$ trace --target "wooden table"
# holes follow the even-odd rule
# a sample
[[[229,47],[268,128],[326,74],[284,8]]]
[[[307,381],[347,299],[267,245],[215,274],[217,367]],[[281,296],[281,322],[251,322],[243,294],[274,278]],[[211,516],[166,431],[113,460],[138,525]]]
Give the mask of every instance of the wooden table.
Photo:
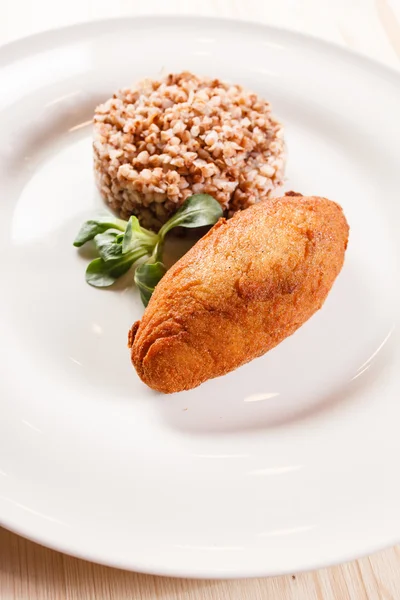
[[[63,555],[27,541],[0,528],[0,600],[145,600],[162,599],[221,600],[261,600],[268,599],[293,600],[400,600],[400,548],[393,548],[348,564],[315,572],[277,578],[230,581],[188,581],[135,574],[99,566]],[[97,18],[158,13],[190,13],[251,19],[312,34],[370,56],[395,68],[400,68],[400,0],[285,0],[145,0],[68,0],[64,2],[49,0],[4,0],[0,6],[0,44],[46,29]]]
[[[44,548],[0,528],[0,600],[296,600],[400,600],[400,549],[397,547],[351,563],[310,573],[262,579],[222,581],[187,580],[158,577],[126,572],[97,565],[73,558]]]

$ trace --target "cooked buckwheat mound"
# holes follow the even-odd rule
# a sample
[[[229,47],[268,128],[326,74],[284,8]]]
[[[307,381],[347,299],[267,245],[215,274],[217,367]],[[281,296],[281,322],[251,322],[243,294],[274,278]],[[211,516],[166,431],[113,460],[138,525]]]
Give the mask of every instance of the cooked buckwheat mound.
[[[282,182],[284,166],[284,147],[282,126],[271,114],[270,104],[254,93],[244,90],[240,85],[230,85],[217,79],[201,78],[187,72],[171,74],[160,80],[145,79],[133,87],[121,90],[94,111],[94,162],[98,187],[107,202],[123,219],[135,214],[143,226],[157,230],[177,209],[187,197],[195,193],[208,193],[218,200],[228,216],[268,197]]]

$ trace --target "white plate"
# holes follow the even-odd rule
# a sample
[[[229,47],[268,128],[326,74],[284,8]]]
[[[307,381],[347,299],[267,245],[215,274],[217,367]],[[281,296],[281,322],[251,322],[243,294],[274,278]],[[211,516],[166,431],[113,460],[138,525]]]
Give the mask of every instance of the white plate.
[[[400,540],[399,343],[394,328],[398,315],[398,257],[400,122],[400,76],[364,59],[309,38],[256,25],[198,18],[145,18],[83,25],[41,35],[4,47],[0,52],[0,198],[2,287],[0,297],[0,345],[2,372],[0,391],[0,520],[5,526],[46,545],[90,560],[141,571],[182,576],[233,577],[285,573],[341,561]],[[342,203],[352,229],[345,266],[323,309],[295,334],[263,358],[188,393],[165,397],[145,388],[131,366],[126,343],[128,329],[144,310],[135,290],[99,291],[84,284],[85,260],[71,244],[79,224],[102,204],[93,184],[90,121],[94,107],[116,89],[146,75],[156,76],[162,70],[188,70],[240,82],[268,98],[285,124],[289,153],[287,189],[328,196]]]

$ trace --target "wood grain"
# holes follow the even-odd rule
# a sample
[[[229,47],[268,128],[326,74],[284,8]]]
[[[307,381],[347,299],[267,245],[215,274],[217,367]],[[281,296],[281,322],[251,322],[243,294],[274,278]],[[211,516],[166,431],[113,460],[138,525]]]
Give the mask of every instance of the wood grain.
[[[82,561],[45,548],[0,528],[0,600],[189,600],[272,600],[400,600],[400,548],[393,548],[375,555],[340,566],[308,573],[262,579],[221,581],[187,580],[157,577],[126,572]]]
[[[44,548],[0,528],[0,600],[266,600],[400,600],[400,551],[398,547],[340,566],[309,573],[291,575],[286,577],[248,580],[216,581],[182,580],[149,576],[121,571],[85,562]],[[400,67],[400,0],[302,0],[190,0],[147,0],[143,3],[136,0],[70,0],[66,2],[55,2],[51,0],[15,0],[0,3],[0,44],[46,29],[93,19],[129,15],[170,13],[210,15],[251,19],[312,34],[361,52],[396,68]]]

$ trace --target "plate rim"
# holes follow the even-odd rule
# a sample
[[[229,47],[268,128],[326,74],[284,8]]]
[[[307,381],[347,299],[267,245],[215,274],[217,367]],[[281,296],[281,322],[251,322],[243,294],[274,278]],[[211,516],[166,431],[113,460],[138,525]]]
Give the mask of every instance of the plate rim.
[[[107,567],[125,571],[140,573],[145,575],[178,578],[193,580],[199,579],[212,581],[219,580],[251,579],[269,577],[279,577],[315,571],[327,568],[333,568],[357,560],[357,561],[395,546],[400,542],[396,536],[391,541],[376,545],[371,549],[363,552],[355,552],[344,553],[337,559],[312,563],[305,561],[294,569],[285,567],[281,569],[272,571],[256,569],[252,571],[248,569],[229,571],[217,568],[213,570],[196,567],[184,568],[166,567],[155,563],[151,566],[137,561],[131,562],[109,560],[93,552],[82,552],[78,549],[72,548],[67,544],[48,541],[45,535],[39,536],[35,534],[27,533],[16,525],[4,524],[0,513],[0,526],[9,531],[43,547],[66,555],[70,557]]]
[[[229,29],[233,27],[255,29],[297,44],[311,44],[314,50],[320,49],[334,57],[339,55],[343,59],[352,60],[355,65],[361,67],[377,77],[387,76],[400,88],[400,71],[379,61],[352,49],[345,48],[338,43],[325,40],[313,35],[282,27],[257,22],[253,20],[199,15],[160,14],[154,15],[143,15],[87,20],[77,23],[46,30],[16,39],[0,46],[0,81],[2,76],[1,68],[28,56],[32,56],[43,48],[51,49],[71,40],[75,34],[95,36],[118,31],[122,27],[128,30],[144,24],[150,25],[167,21],[205,25],[209,23]],[[30,526],[25,527],[18,524],[14,518],[4,518],[0,511],[0,526],[35,543],[80,559],[115,568],[162,576],[210,579],[228,579],[286,575],[294,572],[293,568],[286,567],[272,572],[267,569],[247,569],[231,571],[196,568],[185,566],[179,568],[153,564],[142,564],[136,560],[127,562],[105,557],[90,551],[82,551],[70,544],[57,540],[57,536],[37,532],[37,528]],[[337,565],[366,556],[397,544],[400,540],[396,535],[392,539],[383,541],[360,553],[353,551],[343,553],[335,559],[325,559],[319,563],[308,559],[297,565],[295,572],[302,572]]]
[[[156,15],[149,14],[136,16],[130,15],[123,17],[114,17],[86,20],[63,26],[47,29],[0,44],[0,78],[1,76],[1,67],[13,60],[9,55],[15,53],[15,59],[28,55],[27,51],[20,51],[25,44],[35,44],[53,39],[57,40],[61,36],[70,34],[74,30],[104,30],[103,32],[116,30],[122,26],[131,26],[138,22],[149,23],[156,21],[192,21],[219,24],[223,26],[233,26],[255,28],[261,31],[269,31],[273,34],[290,38],[296,38],[300,42],[308,42],[316,46],[322,46],[326,51],[341,54],[343,58],[350,57],[361,65],[368,69],[374,69],[378,75],[384,71],[400,85],[400,70],[377,59],[370,57],[355,49],[345,47],[337,42],[323,39],[316,35],[266,23],[261,23],[251,19],[239,19],[231,17],[221,17],[200,15],[195,13],[188,15],[161,13]]]

